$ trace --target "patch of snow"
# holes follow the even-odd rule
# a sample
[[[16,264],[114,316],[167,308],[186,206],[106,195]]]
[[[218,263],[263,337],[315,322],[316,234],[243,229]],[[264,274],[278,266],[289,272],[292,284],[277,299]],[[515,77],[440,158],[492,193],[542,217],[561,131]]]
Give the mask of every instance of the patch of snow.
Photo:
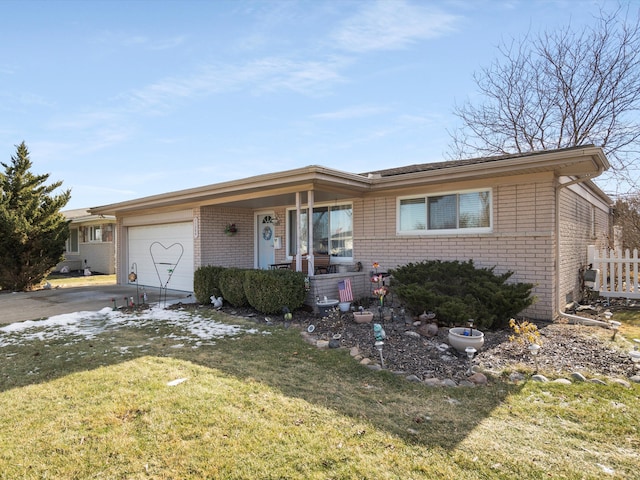
[[[176,386],[186,381],[188,379],[186,378],[179,378],[168,382],[167,385],[168,386]]]
[[[604,473],[612,475],[615,474],[615,471],[611,468],[601,464],[598,463],[596,464]]]
[[[98,311],[83,311],[53,316],[45,320],[17,322],[0,327],[0,347],[12,345],[20,345],[26,342],[35,340],[48,341],[71,337],[89,340],[106,330],[112,330],[122,328],[140,328],[155,324],[164,323],[170,327],[175,327],[175,331],[182,331],[182,334],[168,333],[167,337],[183,341],[209,340],[247,333],[252,334],[259,333],[257,329],[247,329],[238,325],[230,325],[222,323],[188,312],[176,310],[168,310],[158,306],[154,306],[150,309],[140,312],[128,313],[106,307]]]

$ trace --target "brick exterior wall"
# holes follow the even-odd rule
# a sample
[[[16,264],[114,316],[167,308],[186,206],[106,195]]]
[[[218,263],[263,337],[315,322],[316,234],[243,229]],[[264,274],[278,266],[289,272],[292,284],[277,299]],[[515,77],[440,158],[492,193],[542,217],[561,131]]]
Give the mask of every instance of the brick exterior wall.
[[[566,304],[581,299],[579,270],[587,265],[587,245],[595,245],[599,248],[608,246],[612,226],[608,206],[590,199],[588,194],[580,187],[570,189],[562,189],[560,193],[560,283],[559,287],[560,303],[559,307],[562,311]]]
[[[426,260],[450,260],[467,261],[472,258],[476,267],[495,267],[495,273],[514,272],[511,281],[535,283],[533,294],[539,299],[525,314],[534,318],[552,318],[552,295],[554,258],[552,254],[554,242],[554,191],[551,180],[537,182],[495,186],[493,190],[493,233],[477,234],[396,236],[396,219],[397,201],[395,196],[368,199],[354,203],[354,254],[368,270],[374,261],[378,262],[382,271],[411,262]]]
[[[552,176],[540,176],[533,180],[529,178],[515,178],[513,183],[504,182],[493,185],[493,232],[484,234],[396,236],[396,222],[397,200],[395,196],[358,200],[354,202],[354,260],[362,262],[366,270],[376,260],[384,270],[420,260],[453,260],[466,261],[472,258],[476,267],[495,267],[495,273],[514,272],[511,281],[533,283],[537,301],[522,314],[532,318],[549,320],[556,317],[558,308],[554,287],[556,282],[554,271],[556,259],[555,209],[556,181]],[[602,240],[608,228],[608,215],[606,207],[595,207],[589,202],[599,203],[595,200],[561,188],[562,199],[561,218],[562,259],[561,274],[563,291],[570,291],[575,299],[579,283],[578,269],[584,264],[588,245]],[[592,235],[592,208],[596,211],[596,236]]]
[[[254,244],[255,240],[254,215],[253,210],[233,208],[208,206],[197,209],[194,213],[198,219],[199,227],[199,234],[194,246],[194,259],[196,266],[212,265],[226,267],[254,268]],[[227,236],[224,231],[227,224],[234,223],[239,231],[233,236]]]

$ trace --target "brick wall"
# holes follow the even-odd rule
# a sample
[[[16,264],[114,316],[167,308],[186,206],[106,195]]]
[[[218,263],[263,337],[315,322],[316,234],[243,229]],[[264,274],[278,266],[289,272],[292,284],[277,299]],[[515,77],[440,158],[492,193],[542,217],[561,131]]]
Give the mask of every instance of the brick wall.
[[[199,234],[194,246],[194,252],[196,267],[202,265],[213,265],[227,267],[254,268],[254,214],[253,210],[221,207],[201,207],[196,213],[199,225]],[[227,223],[234,223],[239,231],[233,236],[227,236],[224,231]]]
[[[354,261],[361,261],[367,272],[375,260],[380,264],[381,271],[411,262],[426,260],[453,260],[466,261],[472,258],[476,267],[495,267],[495,273],[514,272],[511,281],[535,283],[533,294],[538,298],[537,302],[524,313],[533,318],[544,318],[549,319],[553,317],[554,215],[554,188],[551,178],[543,178],[535,182],[525,181],[521,183],[495,185],[493,191],[493,233],[475,234],[400,236],[396,235],[396,217],[397,203],[396,196],[359,200],[354,203]]]
[[[608,212],[608,206],[590,199],[588,194],[579,187],[573,189],[563,188],[560,192],[560,281],[559,289],[560,297],[558,307],[562,310],[567,303],[581,299],[579,270],[587,264],[587,245],[594,245],[601,247],[608,245],[609,231],[611,227]]]
[[[477,267],[495,267],[495,273],[514,272],[510,281],[534,283],[533,293],[538,300],[522,314],[537,319],[554,319],[560,306],[555,292],[556,278],[554,271],[556,260],[556,178],[542,175],[535,177],[516,177],[493,184],[493,232],[484,234],[427,235],[407,236],[396,235],[397,196],[370,198],[354,201],[354,261],[361,261],[367,272],[375,260],[383,270],[422,260],[452,260],[465,261],[472,259]],[[610,228],[608,206],[580,185],[560,189],[560,253],[561,301],[579,298],[579,269],[586,262],[587,244],[603,245],[607,243]]]

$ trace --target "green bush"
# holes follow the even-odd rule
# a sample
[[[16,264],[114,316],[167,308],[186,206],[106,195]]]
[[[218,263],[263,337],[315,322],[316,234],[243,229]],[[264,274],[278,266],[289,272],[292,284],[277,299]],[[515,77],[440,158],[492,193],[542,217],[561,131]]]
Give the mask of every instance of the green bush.
[[[249,304],[258,311],[267,314],[281,313],[284,307],[288,307],[292,311],[302,306],[306,295],[304,284],[305,274],[288,270],[249,270],[244,277],[244,291]]]
[[[197,301],[202,304],[209,304],[212,296],[218,297],[222,295],[220,287],[220,275],[225,269],[224,267],[216,266],[205,266],[203,267],[199,267],[194,273],[194,294]]]
[[[223,299],[234,307],[243,307],[248,305],[248,301],[244,289],[244,278],[248,270],[245,270],[237,268],[226,268],[220,273],[219,280],[219,286]]]
[[[463,324],[469,319],[474,319],[476,327],[481,329],[506,327],[509,319],[531,305],[536,299],[530,294],[534,284],[524,283],[506,283],[514,272],[508,272],[500,275],[494,274],[494,268],[476,268],[471,259],[467,262],[434,260],[408,264],[391,270],[392,278],[391,289],[413,314],[428,311],[436,313],[439,320],[451,326]]]

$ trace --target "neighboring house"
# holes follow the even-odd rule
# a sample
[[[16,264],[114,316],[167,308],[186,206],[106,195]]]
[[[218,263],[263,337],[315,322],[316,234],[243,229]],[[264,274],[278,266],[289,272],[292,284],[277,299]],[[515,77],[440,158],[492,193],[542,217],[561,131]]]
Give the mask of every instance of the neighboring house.
[[[407,166],[357,174],[315,166],[274,173],[143,198],[91,209],[92,214],[115,215],[117,222],[117,283],[126,283],[130,271],[135,269],[139,284],[192,291],[194,269],[206,265],[264,268],[296,259],[297,269],[308,263],[312,288],[306,302],[313,305],[316,296],[337,296],[337,280],[350,276],[355,297],[370,295],[369,277],[373,262],[379,263],[381,270],[428,259],[473,261],[477,267],[495,267],[496,272],[514,271],[513,281],[534,283],[537,302],[523,313],[534,319],[554,319],[569,301],[580,299],[580,270],[586,263],[588,244],[607,246],[611,232],[610,199],[591,181],[610,166],[601,148],[587,146],[552,151]],[[337,273],[313,275],[314,256],[330,254],[331,264],[338,264]],[[237,226],[237,233],[229,235],[224,231],[229,223]],[[299,260],[309,252],[307,263]]]
[[[87,209],[78,209],[60,212],[70,221],[70,234],[67,240],[64,258],[53,270],[58,271],[64,270],[75,271],[84,271],[87,267],[92,273],[115,274],[115,225],[116,221],[114,216],[91,214]]]

